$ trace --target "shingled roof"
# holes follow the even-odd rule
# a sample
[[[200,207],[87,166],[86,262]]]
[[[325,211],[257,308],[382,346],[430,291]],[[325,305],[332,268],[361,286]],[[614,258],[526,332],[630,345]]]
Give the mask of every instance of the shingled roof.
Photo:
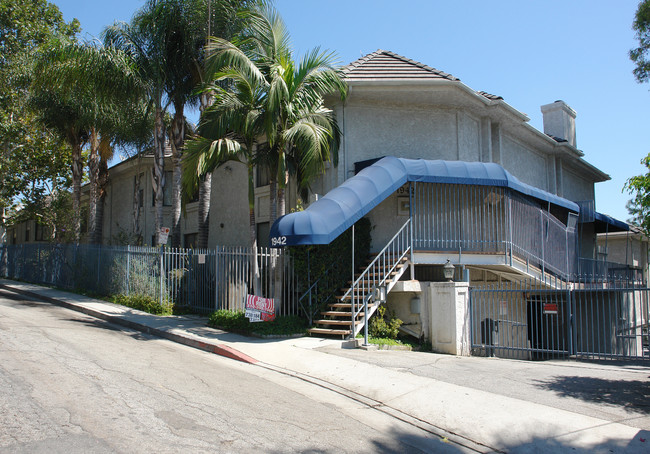
[[[367,81],[371,80],[392,81],[403,81],[422,80],[443,79],[451,81],[459,81],[461,80],[449,74],[428,66],[424,64],[402,56],[389,51],[380,49],[361,58],[351,63],[343,68],[343,72],[347,81]],[[478,94],[490,100],[495,101],[504,100],[501,96],[495,95],[482,91],[477,91]]]
[[[433,79],[445,79],[453,81],[460,80],[453,76],[418,62],[385,50],[377,50],[377,51],[367,55],[351,63],[342,69],[348,81],[363,80],[410,80]]]

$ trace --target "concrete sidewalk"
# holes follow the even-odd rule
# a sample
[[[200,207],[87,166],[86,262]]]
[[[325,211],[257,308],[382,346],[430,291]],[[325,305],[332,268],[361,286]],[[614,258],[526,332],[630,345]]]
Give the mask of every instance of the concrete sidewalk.
[[[483,452],[503,451],[510,452],[597,452],[650,453],[650,432],[614,421],[590,416],[536,402],[483,390],[478,386],[461,386],[428,376],[409,373],[407,367],[400,369],[384,367],[365,356],[362,360],[330,353],[344,345],[342,341],[306,337],[290,339],[254,339],[206,327],[206,317],[190,316],[157,316],[83,296],[20,282],[0,280],[0,288],[44,300],[124,326],[299,378],[342,394],[472,450]],[[643,380],[648,380],[648,373],[638,373]],[[399,361],[410,361],[405,354]],[[471,366],[466,373],[472,375]]]

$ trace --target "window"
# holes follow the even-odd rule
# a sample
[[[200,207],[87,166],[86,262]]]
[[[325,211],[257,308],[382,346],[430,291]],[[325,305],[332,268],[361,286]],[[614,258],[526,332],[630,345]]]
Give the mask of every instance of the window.
[[[25,230],[25,242],[29,242],[30,240],[31,229],[28,225]]]
[[[184,247],[187,248],[196,248],[198,243],[198,233],[190,233],[192,234],[188,234],[184,235]]]
[[[257,238],[258,246],[267,247],[269,242],[270,230],[270,222],[257,223]]]
[[[265,166],[256,166],[256,187],[260,187],[265,186],[270,184],[270,177],[271,173],[269,168]]]
[[[45,239],[45,233],[46,227],[40,224],[36,223],[35,226],[35,241],[44,241]]]

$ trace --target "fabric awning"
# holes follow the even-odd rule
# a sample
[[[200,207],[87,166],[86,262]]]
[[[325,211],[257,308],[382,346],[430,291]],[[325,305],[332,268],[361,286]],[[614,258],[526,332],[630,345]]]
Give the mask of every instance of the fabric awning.
[[[630,226],[626,223],[618,220],[603,213],[595,212],[594,217],[595,229],[596,233],[615,232],[621,232],[630,230]]]
[[[506,187],[533,198],[559,206],[573,212],[579,212],[579,207],[575,203],[521,182],[500,166],[494,163],[412,159],[385,157],[352,177],[320,199],[309,206],[306,210],[289,214],[277,219],[271,228],[270,237],[270,247],[280,247],[294,245],[328,244],[403,185],[408,182],[442,183]]]

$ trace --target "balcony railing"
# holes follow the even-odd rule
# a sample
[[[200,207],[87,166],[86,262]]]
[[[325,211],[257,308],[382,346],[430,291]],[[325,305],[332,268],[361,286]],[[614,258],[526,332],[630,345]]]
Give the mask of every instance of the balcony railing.
[[[416,184],[413,192],[414,206],[413,226],[414,230],[414,249],[420,251],[456,251],[460,253],[503,254],[508,260],[519,259],[528,266],[538,268],[543,273],[549,272],[565,279],[576,273],[577,235],[576,231],[577,215],[565,211],[559,214],[566,219],[566,224],[536,202],[505,188],[486,186],[458,185],[430,183]]]

